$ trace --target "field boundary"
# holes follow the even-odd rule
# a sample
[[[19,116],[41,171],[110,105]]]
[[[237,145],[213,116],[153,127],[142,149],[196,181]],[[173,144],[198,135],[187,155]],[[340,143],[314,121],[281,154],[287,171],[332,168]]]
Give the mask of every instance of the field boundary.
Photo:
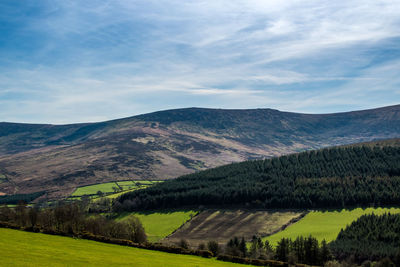
[[[169,237],[179,230],[183,227],[190,222],[201,213],[204,211],[200,211],[198,212],[188,220],[172,232],[168,235],[162,239],[159,241],[161,241],[168,238]]]
[[[310,211],[306,211],[302,213],[297,217],[292,219],[287,223],[283,225],[282,225],[280,229],[275,230],[268,234],[264,233],[264,236],[263,233],[260,233],[260,236],[263,238],[273,235],[284,230],[291,225],[296,223],[305,217],[309,212]]]
[[[212,258],[216,256],[207,250],[199,250],[187,249],[175,246],[166,246],[159,243],[148,243],[140,244],[129,240],[110,238],[107,237],[94,235],[90,233],[85,232],[74,235],[64,233],[56,231],[48,231],[35,227],[22,227],[6,222],[0,221],[0,228],[3,228],[17,230],[34,233],[39,233],[43,234],[60,236],[73,238],[77,238],[99,242],[143,249],[163,252],[175,254],[199,256],[205,258]],[[259,266],[282,267],[287,267],[290,265],[286,262],[271,260],[265,260],[245,258],[223,255],[219,255],[216,260],[235,263]],[[303,264],[295,264],[295,266],[306,266]]]

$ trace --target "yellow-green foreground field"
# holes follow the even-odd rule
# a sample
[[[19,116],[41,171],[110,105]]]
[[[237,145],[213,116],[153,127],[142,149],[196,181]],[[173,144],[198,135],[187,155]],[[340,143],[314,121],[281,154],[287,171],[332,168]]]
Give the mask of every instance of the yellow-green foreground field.
[[[400,213],[400,208],[368,208],[364,209],[360,208],[350,210],[332,211],[312,211],[309,213],[302,219],[296,223],[288,227],[283,231],[277,233],[271,236],[264,238],[264,240],[269,240],[274,245],[283,238],[290,238],[294,239],[299,236],[307,236],[311,235],[321,241],[324,239],[328,242],[336,239],[337,236],[341,229],[344,228],[362,215],[374,213],[378,215],[389,212],[392,213]]]
[[[191,219],[191,217],[197,214],[199,212],[190,210],[184,211],[174,211],[156,212],[136,213],[124,214],[120,216],[117,220],[123,220],[127,218],[131,215],[133,215],[139,218],[143,225],[146,233],[150,242],[155,242],[159,241],[169,235],[181,226]]]
[[[172,254],[161,252],[108,244],[86,240],[76,239],[65,237],[26,232],[15,230],[0,228],[0,265],[3,266],[132,266],[139,267],[144,266],[148,267],[155,266],[175,267],[183,266],[187,267],[194,266],[244,266],[237,264],[229,263],[193,256]]]

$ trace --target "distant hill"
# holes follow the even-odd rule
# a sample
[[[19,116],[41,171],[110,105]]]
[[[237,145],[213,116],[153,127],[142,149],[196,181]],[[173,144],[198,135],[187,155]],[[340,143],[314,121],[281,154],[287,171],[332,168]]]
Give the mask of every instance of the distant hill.
[[[29,193],[46,190],[50,197],[64,196],[70,193],[78,186],[108,181],[134,179],[162,180],[234,162],[264,158],[324,147],[362,142],[380,139],[400,137],[400,105],[370,110],[320,115],[292,113],[269,109],[235,110],[191,108],[162,111],[106,122],[63,125],[50,125],[7,123],[0,123],[0,194]]]
[[[117,209],[130,210],[208,206],[219,207],[236,205],[259,208],[341,208],[358,206],[383,205],[400,205],[400,139],[365,145],[327,148],[320,150],[305,152],[263,160],[257,160],[231,164],[185,176],[158,184],[145,190],[135,191],[123,195],[118,198],[119,204],[114,207]]]

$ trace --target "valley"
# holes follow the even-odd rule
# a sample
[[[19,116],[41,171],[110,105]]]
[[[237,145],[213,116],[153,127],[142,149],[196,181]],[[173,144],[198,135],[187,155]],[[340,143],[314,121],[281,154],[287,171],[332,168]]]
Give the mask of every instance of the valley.
[[[225,261],[260,265],[281,266],[290,260],[290,253],[297,253],[299,262],[315,265],[320,265],[334,257],[341,260],[350,253],[347,246],[359,246],[350,239],[338,239],[343,231],[366,215],[383,216],[390,214],[400,214],[400,210],[397,206],[400,186],[399,177],[400,171],[399,167],[400,143],[399,138],[326,148],[260,160],[254,160],[230,164],[165,181],[143,180],[125,180],[99,183],[76,188],[63,202],[40,202],[41,209],[34,203],[27,207],[22,204],[0,207],[0,225],[16,229],[82,238],[66,249],[70,254],[76,253],[80,243],[90,243],[81,257],[76,257],[70,262],[79,265],[89,257],[91,246],[101,252],[104,246],[116,256],[127,250],[142,256],[135,256],[135,262],[151,267],[149,252],[160,261],[165,260],[180,264],[180,258],[163,258],[163,252],[206,256],[213,267]],[[8,238],[23,236],[29,242],[30,235],[34,235],[36,247],[43,240],[51,243],[53,238],[71,239],[64,237],[42,235],[0,228],[0,234]],[[370,257],[361,251],[356,257],[356,261],[369,259],[379,260],[386,255],[395,261],[395,247],[389,244],[387,252],[372,253]],[[295,250],[296,245],[303,249],[315,249],[319,257]],[[35,194],[13,195],[13,199],[30,199],[35,200]],[[86,239],[127,246],[113,251],[114,245],[98,243]],[[16,247],[12,245],[9,252],[2,252],[8,258],[14,258],[10,255],[16,252]],[[110,257],[103,262],[123,264],[122,260]],[[208,264],[198,257],[194,256],[194,265]],[[55,242],[55,247],[49,253],[57,256],[59,247]],[[28,253],[27,262],[35,261],[35,256]],[[190,263],[190,258],[181,258],[186,263]],[[129,234],[126,229],[132,229],[134,234]],[[2,196],[0,200],[7,201],[7,197]],[[18,239],[15,244],[25,242]]]
[[[17,245],[35,238],[32,254],[27,254],[26,261],[16,261],[17,265],[28,265],[35,260],[35,249],[42,247],[41,242],[55,243],[49,254],[58,256],[61,261],[84,266],[84,262],[97,263],[90,256],[94,251],[106,251],[117,256],[106,259],[96,256],[109,264],[125,264],[134,258],[138,266],[155,266],[165,261],[174,262],[174,266],[186,263],[195,265],[229,266],[235,263],[275,266],[284,266],[294,252],[298,262],[310,265],[320,265],[334,258],[342,260],[352,251],[346,246],[359,246],[349,236],[341,237],[342,231],[360,231],[346,228],[371,213],[377,222],[389,214],[400,214],[398,204],[400,200],[400,138],[393,138],[350,144],[344,143],[337,146],[304,151],[275,156],[256,157],[240,162],[235,162],[208,169],[204,162],[185,162],[196,169],[174,179],[152,179],[148,168],[145,178],[125,177],[119,173],[114,178],[93,180],[87,175],[84,182],[74,183],[79,175],[57,180],[57,189],[50,189],[54,180],[42,180],[50,185],[41,191],[33,190],[36,185],[25,182],[33,192],[21,190],[22,194],[2,194],[0,200],[0,224],[5,227],[29,232],[0,228],[0,235],[11,240],[10,249],[2,254],[8,258],[13,258],[13,253],[18,253]],[[385,255],[395,262],[395,246],[388,244],[388,252],[382,251],[370,257],[361,251],[354,260],[381,260]],[[58,242],[67,242],[66,255],[72,255],[86,246],[82,256],[67,260],[60,254]],[[2,189],[17,181],[2,168]],[[76,156],[74,151],[69,159],[88,162],[101,154]],[[134,139],[148,149],[156,139],[144,136]],[[45,147],[14,153],[4,157],[18,157],[49,148]],[[179,170],[169,157],[164,174],[168,174],[170,166],[175,171]],[[62,145],[64,150],[85,145],[91,137],[79,144]],[[59,151],[54,154],[47,155],[43,160],[47,164],[60,155]],[[167,125],[177,118],[160,117],[154,116]],[[126,165],[135,168],[140,162],[132,161]],[[120,259],[129,250],[132,258]],[[138,147],[121,146],[127,152]],[[44,255],[41,265],[50,260]],[[170,142],[166,144],[170,152],[173,147]],[[218,159],[218,153],[207,160]],[[32,158],[30,163],[35,164],[36,158]],[[108,151],[109,147],[103,147],[104,151]],[[158,258],[153,263],[151,257]],[[104,128],[98,134],[103,135]],[[188,151],[195,151],[192,146]],[[115,165],[115,170],[122,170]],[[314,250],[316,257],[309,250]]]

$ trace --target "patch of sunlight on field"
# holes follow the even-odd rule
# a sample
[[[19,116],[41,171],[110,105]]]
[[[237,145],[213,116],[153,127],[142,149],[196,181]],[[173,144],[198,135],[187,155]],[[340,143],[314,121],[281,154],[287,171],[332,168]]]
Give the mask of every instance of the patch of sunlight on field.
[[[174,211],[152,212],[141,212],[129,213],[121,215],[117,220],[123,220],[127,218],[131,215],[133,215],[139,218],[143,225],[146,233],[150,242],[156,242],[164,238],[169,235],[184,224],[199,212],[191,210],[186,210],[184,211]]]
[[[306,216],[296,223],[291,225],[284,230],[273,235],[265,238],[262,240],[269,240],[274,245],[283,238],[290,238],[294,239],[300,236],[307,236],[311,235],[321,241],[324,239],[328,242],[335,240],[339,232],[356,219],[365,214],[369,214],[373,213],[378,215],[390,212],[391,213],[400,213],[400,208],[368,208],[364,209],[360,208],[355,208],[357,209],[334,211],[330,210],[322,211],[311,211]]]
[[[76,196],[91,195],[97,194],[98,191],[101,191],[103,193],[107,193],[114,192],[113,187],[117,187],[118,189],[118,185],[114,182],[111,182],[107,183],[98,184],[87,186],[77,188],[72,194],[72,196]]]
[[[120,181],[103,183],[80,187],[73,192],[69,198],[71,200],[76,199],[80,199],[80,197],[85,195],[92,196],[96,196],[98,191],[100,191],[104,194],[110,195],[109,198],[115,198],[122,194],[127,192],[145,188],[162,181],[137,180],[133,181]],[[116,188],[123,191],[114,194],[114,188]]]
[[[112,194],[105,196],[107,198],[114,199],[126,193],[134,191],[139,189],[143,189],[147,187],[148,186],[141,186],[143,187],[139,187],[135,188],[120,192]],[[100,199],[99,197],[98,199]]]
[[[242,265],[223,262],[212,259],[207,259],[195,256],[171,254],[167,253],[122,246],[65,237],[26,232],[15,230],[0,228],[0,265],[3,266],[120,266],[151,267],[155,266],[172,267],[176,267],[213,266],[217,267],[234,266],[240,266]]]

